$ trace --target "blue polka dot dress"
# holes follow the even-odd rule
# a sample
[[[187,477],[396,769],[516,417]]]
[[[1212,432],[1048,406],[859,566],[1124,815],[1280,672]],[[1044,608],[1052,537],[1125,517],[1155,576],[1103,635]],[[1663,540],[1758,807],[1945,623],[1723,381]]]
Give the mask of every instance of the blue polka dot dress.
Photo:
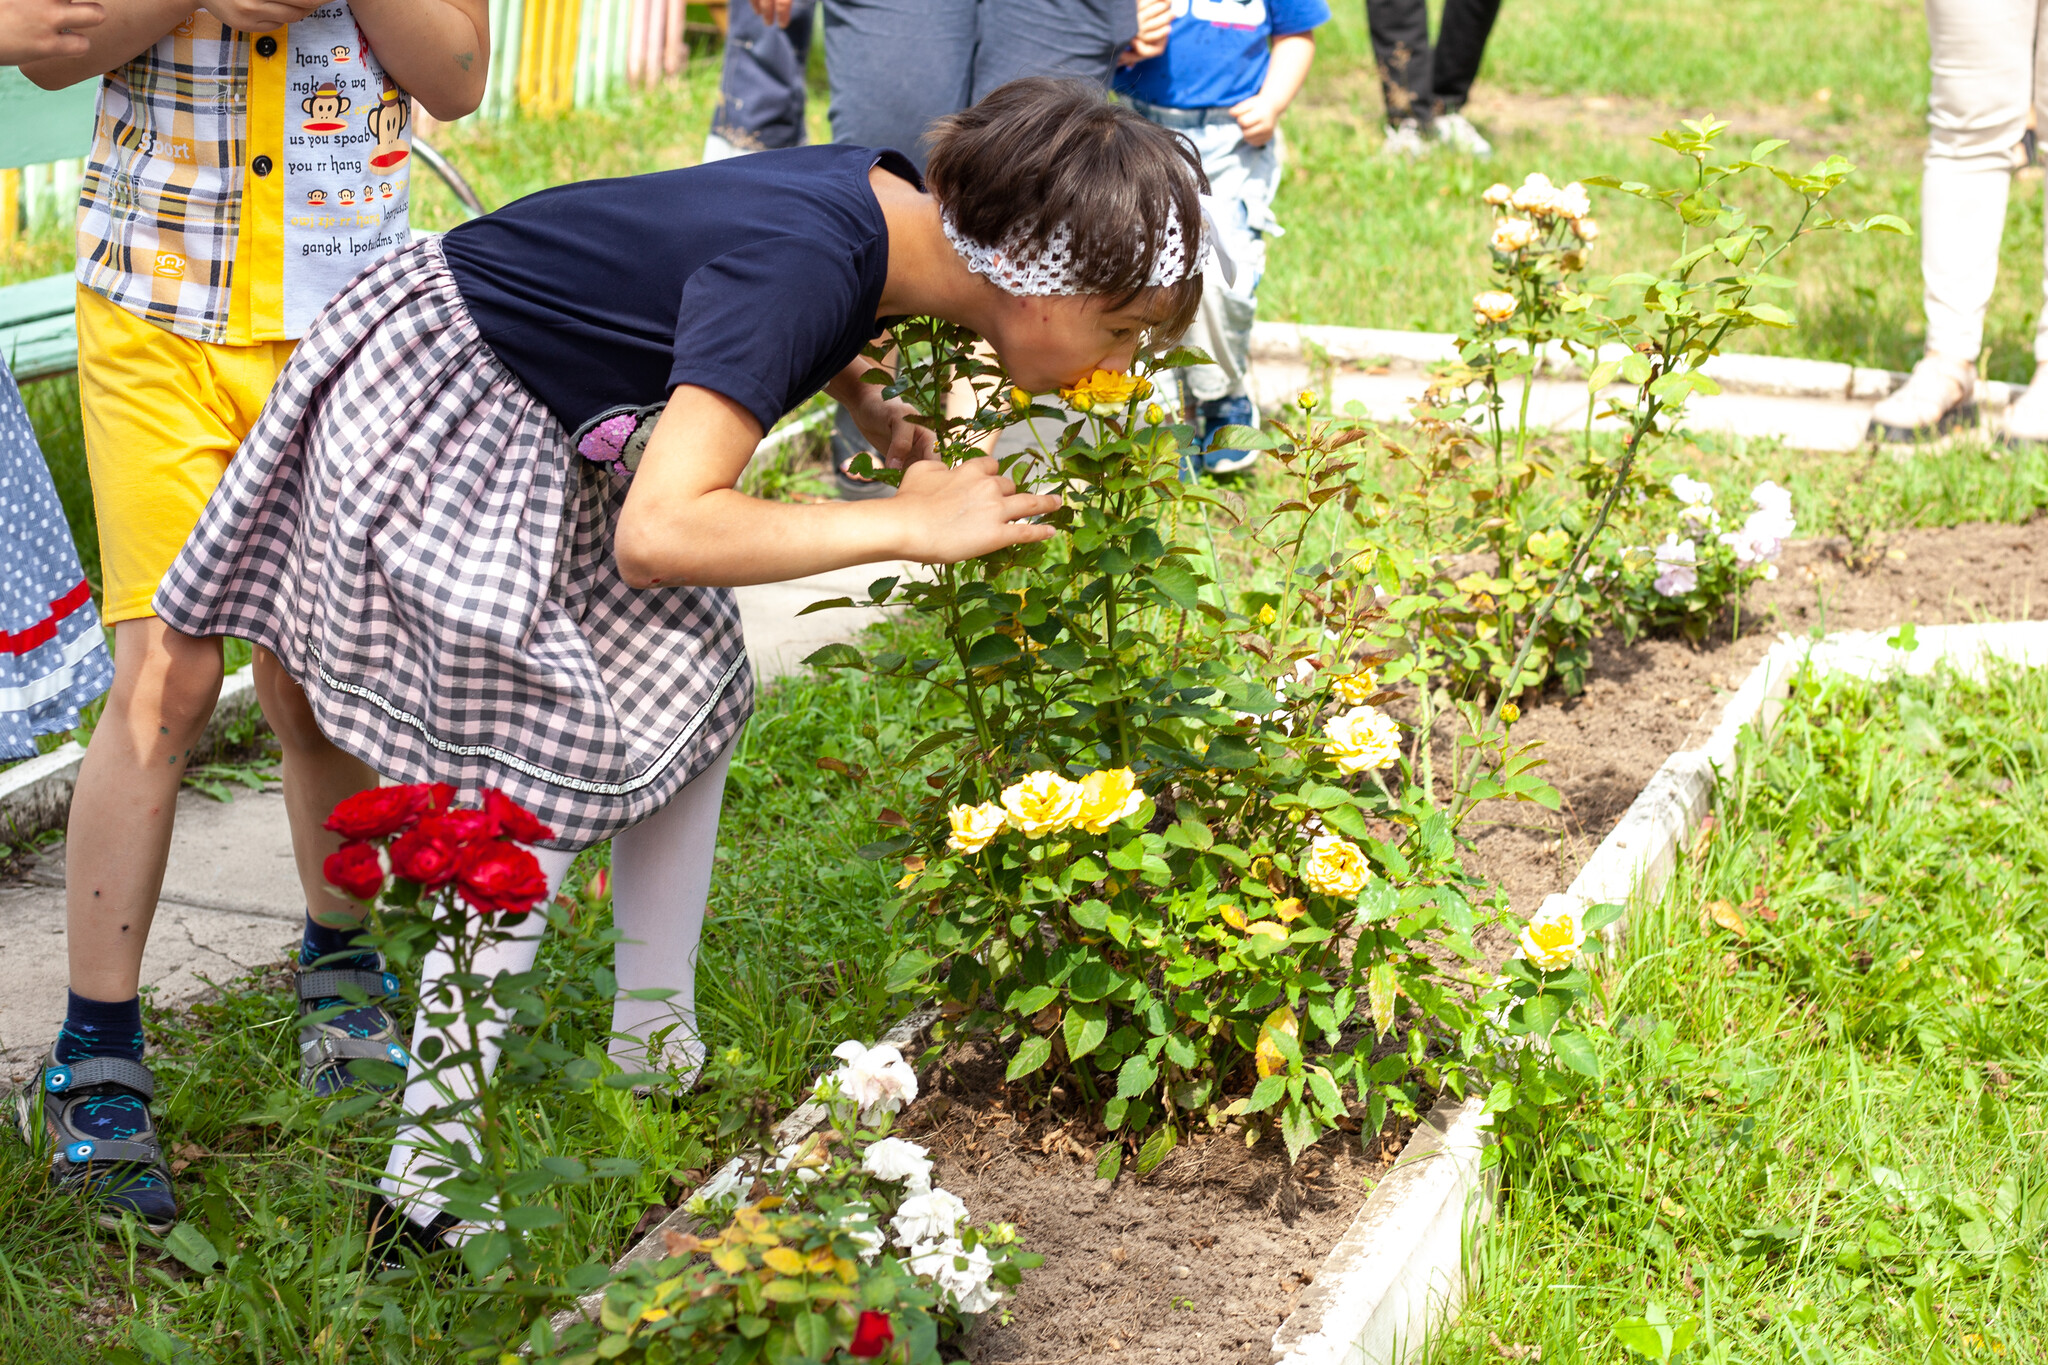
[[[99,696],[111,683],[113,670],[98,618],[61,505],[18,390],[4,363],[0,363],[0,674],[0,761],[30,757],[37,753],[36,736],[75,728],[81,707]]]

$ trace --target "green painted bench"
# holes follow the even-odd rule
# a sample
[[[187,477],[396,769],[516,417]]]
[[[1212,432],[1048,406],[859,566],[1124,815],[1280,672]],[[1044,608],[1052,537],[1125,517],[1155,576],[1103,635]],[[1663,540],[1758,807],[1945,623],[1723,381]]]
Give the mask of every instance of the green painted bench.
[[[90,149],[96,83],[88,80],[58,92],[43,92],[12,68],[0,68],[0,170],[85,156]],[[0,287],[0,353],[19,382],[27,382],[68,373],[76,369],[75,287],[69,272]],[[474,217],[484,211],[477,195],[441,152],[416,139],[414,145],[419,160],[447,184],[467,215]]]
[[[87,81],[58,92],[43,92],[13,68],[0,68],[0,169],[10,169],[85,156],[90,148],[95,84]],[[75,296],[70,273],[0,287],[0,355],[21,381],[47,377],[75,369],[77,348],[73,310]]]

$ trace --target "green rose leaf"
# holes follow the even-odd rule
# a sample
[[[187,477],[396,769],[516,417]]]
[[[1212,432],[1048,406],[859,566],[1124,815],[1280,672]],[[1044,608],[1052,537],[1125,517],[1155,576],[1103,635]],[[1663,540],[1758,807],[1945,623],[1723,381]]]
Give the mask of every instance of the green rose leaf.
[[[1107,1008],[1099,1002],[1070,1005],[1064,1016],[1062,1023],[1063,1038],[1067,1046],[1069,1060],[1078,1060],[1091,1052],[1103,1042],[1108,1033]]]
[[[1142,1096],[1150,1090],[1157,1080],[1157,1067],[1140,1052],[1129,1057],[1118,1072],[1117,1097],[1128,1099]]]
[[[1051,1058],[1052,1046],[1050,1038],[1034,1035],[1025,1039],[1006,1069],[1005,1076],[1006,1081],[1014,1081],[1038,1071]]]
[[[1551,1035],[1550,1044],[1553,1054],[1571,1070],[1592,1079],[1598,1079],[1601,1074],[1601,1065],[1596,1051],[1588,1038],[1582,1033],[1561,1031]]]

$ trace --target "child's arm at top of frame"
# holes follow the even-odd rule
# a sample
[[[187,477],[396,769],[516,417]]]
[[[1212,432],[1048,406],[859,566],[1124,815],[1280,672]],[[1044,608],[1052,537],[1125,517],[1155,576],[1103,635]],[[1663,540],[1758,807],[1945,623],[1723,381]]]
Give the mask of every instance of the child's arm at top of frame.
[[[678,386],[653,432],[617,525],[616,556],[621,575],[631,586],[740,586],[778,581],[893,558],[928,563],[954,563],[1017,544],[1049,539],[1056,531],[1025,519],[1054,512],[1063,504],[1057,496],[1020,494],[987,456],[950,468],[931,457],[931,433],[907,422],[908,407],[880,400],[878,388],[859,379],[873,364],[856,359],[826,389],[854,409],[864,431],[905,475],[897,496],[880,500],[810,505],[763,501],[738,492],[735,484],[763,434],[756,419],[738,403],[706,388]]]
[[[471,111],[480,103],[488,61],[487,0],[353,0],[352,11],[378,58],[392,78],[437,118],[452,119]],[[102,0],[106,21],[88,31],[84,51],[23,64],[24,75],[44,89],[56,89],[118,69],[161,39],[193,12],[192,0]],[[241,32],[266,32],[303,19],[324,0],[209,0],[204,9],[213,17]]]
[[[435,118],[445,121],[462,117],[478,108],[484,92],[490,54],[488,0],[350,0],[352,11],[371,48],[392,79]]]
[[[1313,60],[1315,45],[1313,32],[1277,36],[1271,40],[1268,71],[1258,93],[1232,107],[1231,112],[1238,122],[1246,141],[1255,146],[1264,146],[1271,140],[1285,111],[1302,88]]]
[[[0,67],[55,57],[76,56],[89,50],[89,41],[84,32],[105,22],[105,10],[97,3],[72,3],[68,0],[0,0]]]

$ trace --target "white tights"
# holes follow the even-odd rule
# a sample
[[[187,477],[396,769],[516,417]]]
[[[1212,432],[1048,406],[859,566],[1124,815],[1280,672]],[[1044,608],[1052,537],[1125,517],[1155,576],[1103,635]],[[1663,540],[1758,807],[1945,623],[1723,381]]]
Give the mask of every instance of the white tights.
[[[614,1003],[609,1055],[627,1071],[662,1070],[676,1075],[678,1089],[694,1085],[705,1057],[695,1021],[695,965],[711,875],[730,747],[655,814],[613,839],[610,880],[614,924],[624,938],[616,945],[614,969],[621,995]],[[382,1188],[419,1224],[428,1225],[443,1206],[430,1177],[413,1174],[416,1168],[444,1164],[420,1147],[421,1128],[415,1124],[401,1128],[388,1160]],[[501,972],[524,973],[534,965],[544,919],[527,915],[511,935],[478,951],[473,969],[487,979]],[[416,1115],[436,1106],[474,1097],[467,1070],[410,1081],[403,1096],[406,1113]],[[444,1031],[426,1026],[423,1010],[411,1037],[416,1069],[425,1039],[439,1037],[446,1054],[470,1046],[463,1024]],[[576,856],[573,852],[536,850],[553,899]],[[450,954],[436,949],[422,963],[421,999],[432,999],[434,985],[454,968]],[[480,1043],[487,1073],[496,1066],[505,1025],[501,1019],[483,1024]],[[467,1125],[452,1119],[433,1126],[442,1139],[472,1143]],[[666,988],[674,994],[659,1000],[627,998],[626,991]],[[666,1031],[657,1048],[653,1036]]]

